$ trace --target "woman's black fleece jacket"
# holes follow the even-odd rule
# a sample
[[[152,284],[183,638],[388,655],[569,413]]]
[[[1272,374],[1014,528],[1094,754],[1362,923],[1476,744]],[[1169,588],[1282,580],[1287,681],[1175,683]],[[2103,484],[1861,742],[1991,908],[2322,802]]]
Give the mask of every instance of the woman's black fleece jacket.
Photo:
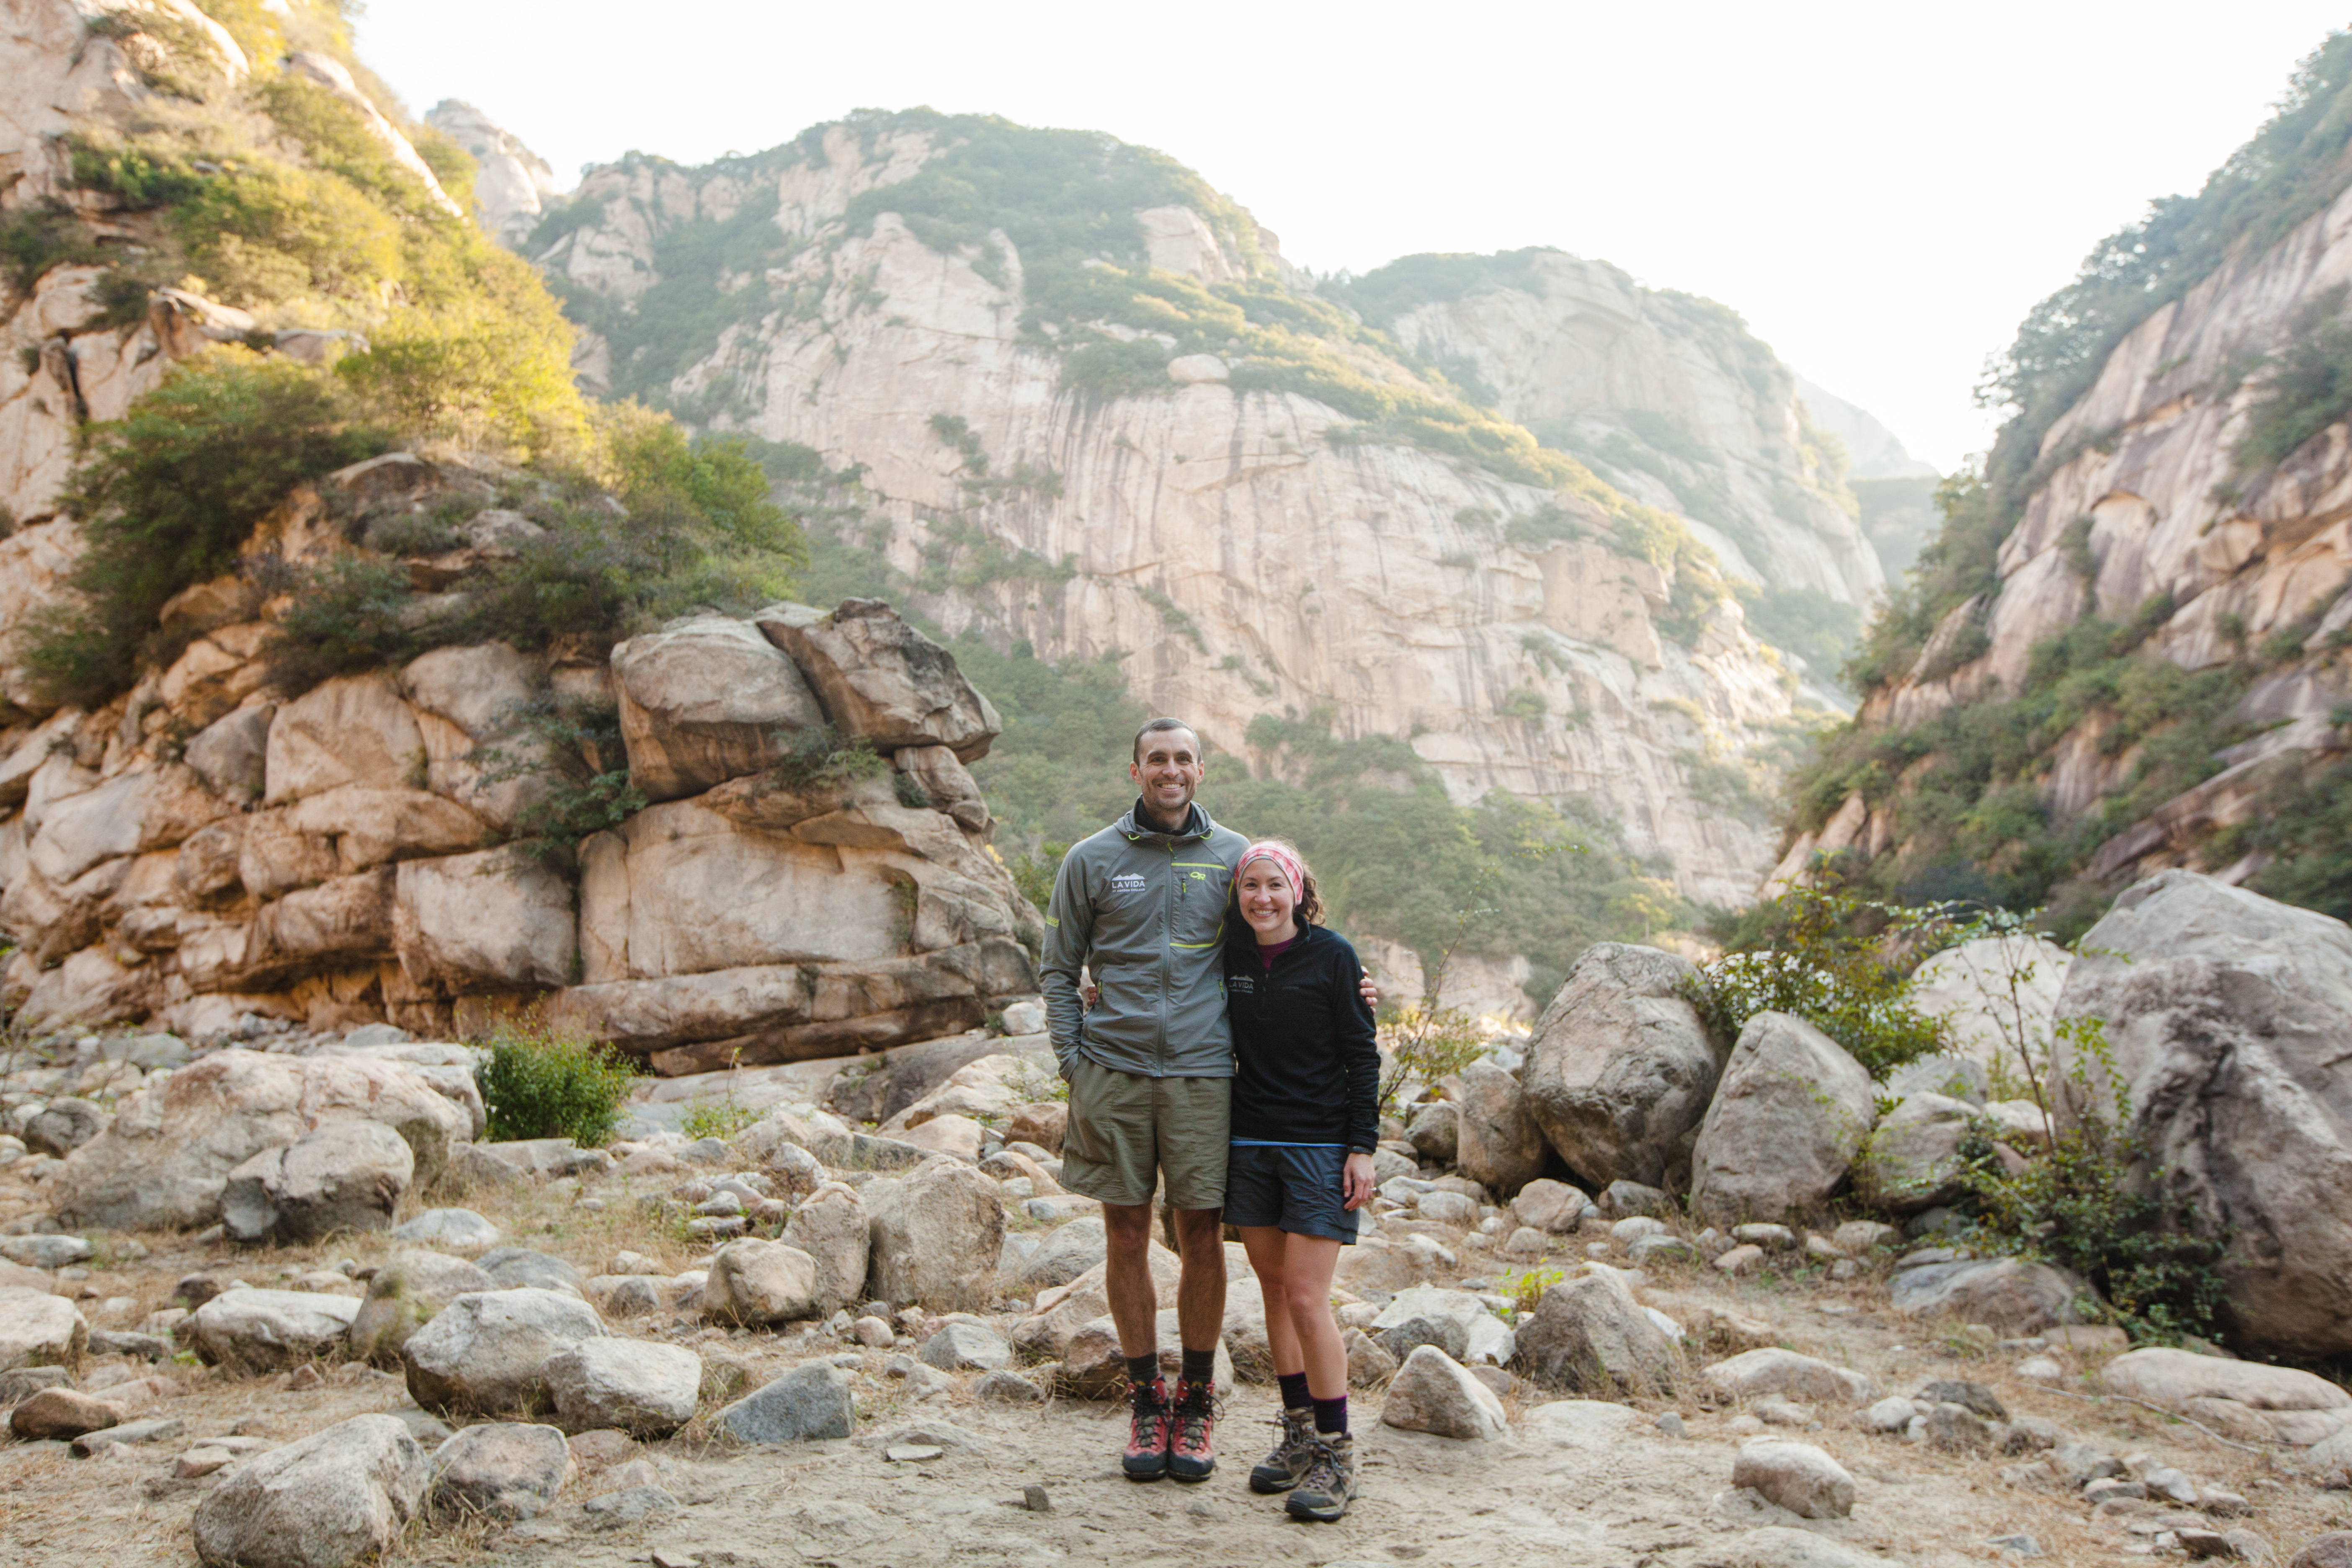
[[[1270,971],[1262,968],[1253,930],[1237,919],[1230,923],[1223,962],[1227,1005],[1237,1059],[1232,1092],[1232,1136],[1276,1142],[1334,1144],[1371,1151],[1378,1139],[1377,1093],[1380,1065],[1372,1013],[1359,993],[1361,967],[1350,943],[1322,927],[1302,925],[1298,940],[1276,957]]]

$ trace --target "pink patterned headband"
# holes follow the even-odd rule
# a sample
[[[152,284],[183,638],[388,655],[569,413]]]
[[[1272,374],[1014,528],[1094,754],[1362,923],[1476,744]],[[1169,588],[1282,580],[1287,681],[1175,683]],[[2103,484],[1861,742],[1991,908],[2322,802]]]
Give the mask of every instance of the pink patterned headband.
[[[1258,842],[1249,846],[1238,860],[1234,871],[1234,879],[1237,885],[1243,872],[1253,861],[1263,859],[1272,863],[1284,874],[1296,901],[1305,897],[1306,880],[1303,866],[1296,857],[1282,847],[1269,842]]]

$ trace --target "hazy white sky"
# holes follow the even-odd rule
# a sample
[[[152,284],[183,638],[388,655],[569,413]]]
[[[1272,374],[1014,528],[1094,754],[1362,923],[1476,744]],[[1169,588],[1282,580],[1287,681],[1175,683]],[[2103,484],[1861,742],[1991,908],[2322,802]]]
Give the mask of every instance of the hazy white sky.
[[[564,177],[634,147],[690,163],[766,147],[858,106],[996,112],[1024,123],[1096,128],[1172,153],[1252,209],[1301,266],[1365,270],[1402,254],[1552,245],[1731,305],[1796,369],[1885,420],[1916,454],[1947,468],[1988,442],[1992,422],[1969,399],[1980,367],[2034,301],[2068,279],[2088,248],[2159,195],[2191,189],[2265,117],[2297,59],[2348,18],[2320,0],[2245,0],[2223,8],[2159,0],[1970,4],[1366,4],[1003,5],[714,0],[671,7],[578,0],[373,0],[360,29],[362,52],[419,113],[445,96],[471,100],[541,152]]]

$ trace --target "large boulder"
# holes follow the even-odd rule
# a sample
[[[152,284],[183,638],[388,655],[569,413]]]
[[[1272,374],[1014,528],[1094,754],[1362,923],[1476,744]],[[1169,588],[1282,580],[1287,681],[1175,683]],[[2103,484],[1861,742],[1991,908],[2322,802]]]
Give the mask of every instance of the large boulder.
[[[700,1355],[687,1347],[616,1337],[585,1340],[551,1357],[542,1369],[558,1417],[570,1431],[614,1428],[646,1437],[667,1436],[695,1415],[703,1372]]]
[[[1875,1115],[1873,1084],[1865,1069],[1819,1029],[1795,1016],[1769,1011],[1754,1015],[1743,1028],[1700,1126],[1693,1155],[1691,1207],[1694,1214],[1717,1225],[1806,1216],[1817,1212],[1844,1181]]]
[[[70,1365],[79,1359],[88,1342],[87,1323],[71,1301],[43,1289],[15,1286],[0,1287],[0,1371],[39,1365]]]
[[[1967,1191],[1961,1147],[1977,1108],[1965,1101],[1932,1092],[1911,1093],[1871,1131],[1852,1171],[1857,1191],[1870,1204],[1899,1213],[1912,1213],[1957,1201]]]
[[[2352,1426],[2352,1396],[2336,1384],[2306,1371],[2152,1346],[2116,1356],[2101,1368],[2099,1378],[2105,1390],[2196,1418],[2210,1415],[2226,1415],[2252,1428],[2266,1428],[2276,1440],[2302,1446],[2330,1439]]]
[[[842,731],[887,752],[908,746],[945,746],[964,764],[982,758],[1003,725],[993,706],[963,678],[950,653],[908,624],[884,600],[845,599],[830,616],[798,604],[773,606],[756,616],[761,631],[793,658],[823,704],[826,715]]]
[[[708,614],[620,644],[611,653],[613,685],[633,784],[656,803],[698,794],[728,779],[760,772],[782,758],[793,733],[821,726],[825,717],[796,665],[749,623]]]
[[[1677,955],[1641,946],[1603,942],[1585,950],[1537,1025],[1525,1071],[1528,1097],[1545,1135],[1569,1166],[1597,1189],[1622,1179],[1658,1187],[1706,1110],[1723,1065],[1684,989],[1696,971]]]
[[[1546,1288],[1535,1310],[1517,1330],[1515,1365],[1546,1386],[1607,1398],[1622,1393],[1652,1394],[1672,1389],[1680,1371],[1674,1346],[1616,1271],[1598,1269]]]
[[[1923,963],[1913,974],[1907,1000],[1921,1015],[1944,1019],[1947,1037],[1958,1052],[1987,1068],[2000,1064],[2013,1076],[2022,1070],[2018,1049],[2022,1043],[2036,1062],[2048,1060],[2057,1005],[2074,956],[2066,949],[2035,935],[2015,933],[1979,938],[1940,952]]]
[[[2231,1327],[2248,1347],[2323,1359],[2352,1352],[2352,1068],[2343,1043],[2352,1033],[2352,927],[2189,871],[2167,870],[2127,889],[2085,937],[2059,1001],[2061,1021],[2102,1019],[2116,1077],[2110,1084],[2097,1058],[2062,1035],[2053,1068],[2064,1116],[2116,1112],[2119,1089],[2146,1163],[2130,1173],[2143,1184],[2161,1178],[2165,1196],[2184,1205],[2200,1231],[2225,1238],[2223,1307]]]
[[[761,1325],[825,1315],[820,1310],[816,1292],[816,1262],[808,1253],[786,1244],[745,1237],[727,1243],[713,1258],[701,1295],[701,1308],[707,1318],[743,1325]]]
[[[233,1241],[310,1242],[339,1231],[389,1230],[394,1208],[415,1175],[415,1152],[395,1131],[377,1121],[348,1119],[326,1123],[287,1146],[258,1152],[229,1173],[221,1197],[223,1229]]]
[[[926,1161],[903,1179],[874,1182],[866,1187],[871,1226],[868,1290],[872,1298],[897,1305],[918,1304],[938,1311],[985,1311],[989,1306],[1007,1220],[996,1183],[971,1166],[942,1155]]]
[[[471,1132],[471,1116],[421,1074],[400,1064],[362,1058],[279,1056],[231,1048],[208,1056],[123,1099],[108,1131],[73,1152],[53,1179],[52,1208],[68,1225],[126,1230],[194,1229],[214,1222],[230,1173],[258,1152],[289,1145],[327,1122],[349,1118],[380,1122],[399,1135],[413,1152],[416,1183],[429,1185],[447,1163],[450,1146]]]
[[[408,1340],[451,1301],[463,1295],[497,1289],[499,1284],[475,1263],[435,1252],[416,1250],[399,1252],[377,1269],[349,1330],[350,1350],[354,1358],[386,1365],[396,1364]]]
[[[782,1236],[784,1245],[808,1255],[814,1266],[812,1291],[817,1316],[826,1316],[860,1300],[868,1273],[872,1222],[856,1189],[829,1181],[814,1190],[794,1211]]]
[[[409,1339],[403,1351],[407,1387],[419,1405],[441,1413],[540,1412],[552,1405],[545,1369],[551,1358],[582,1342],[604,1337],[608,1331],[592,1305],[570,1292],[524,1289],[458,1296]]]
[[[349,1331],[362,1303],[353,1298],[305,1291],[235,1289],[220,1292],[197,1309],[193,1316],[193,1346],[202,1359],[245,1374],[287,1369],[339,1354],[347,1345]]]
[[[1463,1174],[1507,1198],[1540,1175],[1546,1158],[1545,1136],[1519,1078],[1491,1062],[1472,1063],[1459,1075],[1455,1121],[1455,1163]]]
[[[427,1457],[400,1419],[379,1414],[359,1415],[246,1461],[233,1468],[194,1511],[194,1528],[196,1553],[205,1563],[234,1564],[238,1568],[336,1568],[390,1553],[424,1503],[429,1474]]]

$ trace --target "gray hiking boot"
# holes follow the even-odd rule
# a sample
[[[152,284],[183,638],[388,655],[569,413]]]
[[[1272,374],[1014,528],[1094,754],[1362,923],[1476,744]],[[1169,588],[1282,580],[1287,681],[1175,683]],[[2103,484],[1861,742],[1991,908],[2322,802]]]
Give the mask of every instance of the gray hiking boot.
[[[1282,1434],[1268,1456],[1254,1467],[1248,1481],[1253,1490],[1261,1493],[1286,1492],[1297,1486],[1311,1462],[1314,1436],[1313,1410],[1284,1410],[1277,1420]]]
[[[1307,1521],[1333,1521],[1342,1518],[1358,1491],[1351,1436],[1329,1436],[1318,1434],[1310,1439],[1310,1460],[1305,1474],[1285,1503],[1290,1517]]]

